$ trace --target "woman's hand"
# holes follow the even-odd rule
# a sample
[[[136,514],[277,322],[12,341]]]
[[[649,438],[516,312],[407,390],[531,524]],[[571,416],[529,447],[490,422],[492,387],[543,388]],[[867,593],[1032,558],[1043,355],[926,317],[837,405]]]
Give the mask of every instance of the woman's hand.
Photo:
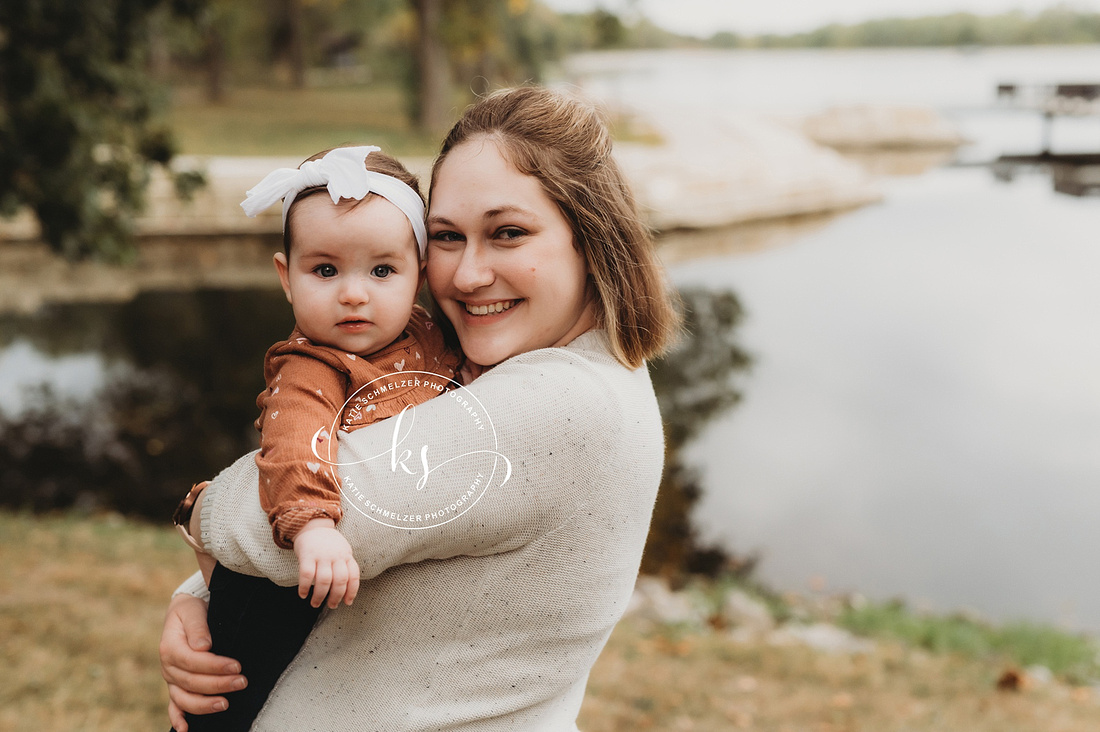
[[[219,695],[245,688],[247,681],[240,673],[240,664],[233,659],[210,653],[211,639],[206,619],[207,607],[204,601],[190,595],[181,594],[174,597],[170,602],[159,647],[162,675],[168,685],[170,701],[169,706],[170,721],[177,732],[186,732],[187,728],[184,713],[205,714],[226,710],[228,701]]]

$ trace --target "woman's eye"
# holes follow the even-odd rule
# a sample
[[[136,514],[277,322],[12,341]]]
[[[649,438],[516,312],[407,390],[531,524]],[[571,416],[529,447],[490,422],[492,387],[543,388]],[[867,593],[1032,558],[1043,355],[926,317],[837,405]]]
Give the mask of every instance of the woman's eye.
[[[497,234],[498,238],[505,239],[507,240],[520,238],[526,234],[524,230],[514,227],[505,227],[498,231]]]
[[[383,279],[394,273],[393,267],[386,265],[379,265],[372,270],[372,276]]]
[[[431,233],[429,237],[431,241],[442,243],[452,243],[462,241],[462,237],[458,233],[451,231],[440,231]]]
[[[321,264],[314,268],[313,272],[323,278],[330,278],[336,276],[337,272],[335,266],[328,264]]]

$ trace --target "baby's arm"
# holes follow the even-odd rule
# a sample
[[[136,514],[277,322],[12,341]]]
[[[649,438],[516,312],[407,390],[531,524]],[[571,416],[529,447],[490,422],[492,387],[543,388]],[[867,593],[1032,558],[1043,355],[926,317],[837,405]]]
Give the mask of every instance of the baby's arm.
[[[305,599],[309,593],[309,588],[313,586],[312,607],[320,607],[327,595],[329,609],[335,609],[342,600],[347,605],[351,605],[358,591],[360,574],[360,569],[353,555],[350,544],[335,526],[335,522],[327,518],[318,518],[310,521],[301,529],[294,541],[293,548],[298,559],[299,573],[299,595]]]
[[[318,454],[327,456],[344,404],[347,382],[345,374],[331,359],[340,357],[307,343],[288,344],[279,357],[270,360],[265,374],[269,388],[262,397],[261,434],[262,448],[257,460],[261,475],[259,496],[273,526],[273,537],[278,545],[295,550],[299,570],[299,593],[304,599],[313,585],[312,605],[319,608],[326,600],[333,609],[342,601],[350,605],[357,593],[359,570],[347,541],[335,527],[341,515],[339,490],[331,466]],[[318,434],[322,439],[314,453],[313,443]]]

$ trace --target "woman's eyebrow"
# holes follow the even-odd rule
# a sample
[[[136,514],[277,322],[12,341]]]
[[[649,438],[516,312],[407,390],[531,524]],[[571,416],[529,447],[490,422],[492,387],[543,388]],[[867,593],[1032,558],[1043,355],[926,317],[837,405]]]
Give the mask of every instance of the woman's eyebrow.
[[[521,215],[536,219],[539,216],[529,209],[513,204],[506,204],[485,210],[481,216],[482,220],[488,221],[503,215],[514,214]],[[438,214],[434,215],[429,214],[426,220],[427,225],[457,226],[454,222],[444,216]]]
[[[433,215],[429,214],[426,220],[427,225],[435,224],[454,227],[454,223],[451,220],[439,215]]]
[[[503,205],[486,211],[483,216],[484,219],[491,219],[504,214],[519,214],[531,217],[537,217],[532,211],[517,205]]]

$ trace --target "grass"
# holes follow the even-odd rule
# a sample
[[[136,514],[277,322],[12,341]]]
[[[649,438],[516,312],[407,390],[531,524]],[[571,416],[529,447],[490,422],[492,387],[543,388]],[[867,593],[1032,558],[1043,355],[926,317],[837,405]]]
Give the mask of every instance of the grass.
[[[172,92],[167,121],[175,133],[181,153],[200,155],[253,155],[303,157],[343,143],[375,144],[395,156],[435,157],[443,135],[424,134],[413,129],[406,113],[407,103],[403,90],[393,85],[372,84],[368,85],[319,87],[300,90],[274,87],[242,87],[229,90],[223,103],[214,104],[207,101],[202,90],[195,87],[177,87]],[[616,140],[652,145],[661,143],[661,136],[639,119],[619,115],[611,118],[611,131]],[[464,105],[455,103],[451,116],[456,120]]]
[[[1100,660],[1095,643],[1089,638],[1035,623],[1018,622],[997,626],[981,620],[960,615],[936,616],[915,613],[900,602],[895,601],[883,603],[867,603],[845,610],[838,619],[841,625],[861,635],[894,639],[912,646],[940,653],[959,653],[973,658],[1000,657],[1021,667],[1042,666],[1072,682],[1082,683],[1100,679]]]
[[[422,134],[411,129],[405,112],[406,103],[402,90],[393,86],[372,85],[319,88],[299,90],[271,87],[234,88],[228,91],[224,103],[209,103],[199,88],[185,87],[174,88],[167,120],[176,135],[181,154],[232,155],[306,156],[343,143],[376,144],[396,156],[435,156],[440,142],[439,136]]]
[[[1016,692],[997,691],[995,683],[1009,661],[1001,653],[932,652],[921,634],[887,632],[904,614],[893,611],[864,615],[864,630],[880,637],[896,635],[899,639],[878,641],[873,652],[856,655],[828,655],[801,648],[737,642],[727,633],[704,628],[652,626],[633,618],[621,622],[592,672],[579,723],[584,732],[611,732],[641,730],[758,730],[762,732],[930,732],[941,730],[976,732],[1083,732],[1100,729],[1100,705],[1091,689],[1055,681],[1035,684]],[[159,675],[156,649],[167,597],[192,566],[191,554],[171,530],[114,517],[30,516],[0,511],[0,732],[80,730],[88,731],[167,729],[165,689]],[[1045,632],[1005,629],[1001,640],[1020,651],[1034,644],[1048,648]]]
[[[995,689],[1001,667],[957,654],[935,654],[898,643],[880,643],[873,653],[854,655],[821,654],[805,648],[737,643],[727,635],[710,632],[686,634],[650,628],[630,619],[621,622],[593,671],[578,726],[586,732],[615,732],[629,730],[678,730],[704,732],[751,730],[774,732],[929,732],[948,729],[971,732],[1084,732],[1100,726],[1100,707],[1091,691],[1052,683],[1014,693]]]
[[[0,657],[0,730],[117,730],[166,729],[167,692],[158,672],[157,645],[166,602],[175,586],[188,574],[194,559],[171,531],[107,517],[87,520],[70,517],[34,518],[0,512]]]

